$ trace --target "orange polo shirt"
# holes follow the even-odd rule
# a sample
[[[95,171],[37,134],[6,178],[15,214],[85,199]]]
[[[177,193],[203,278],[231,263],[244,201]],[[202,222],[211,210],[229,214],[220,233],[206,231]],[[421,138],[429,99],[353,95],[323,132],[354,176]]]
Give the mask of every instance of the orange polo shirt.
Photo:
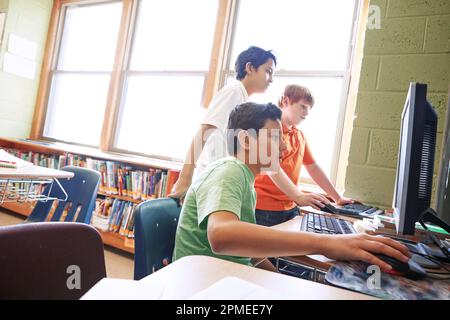
[[[286,146],[286,150],[283,152],[281,162],[281,167],[294,184],[297,185],[302,164],[309,165],[315,163],[315,161],[309,148],[303,133],[294,126],[290,127],[283,125],[283,136]],[[257,195],[257,201],[256,208],[260,210],[279,211],[289,210],[295,207],[295,203],[291,200],[274,184],[269,176],[260,174],[255,178],[255,187]]]

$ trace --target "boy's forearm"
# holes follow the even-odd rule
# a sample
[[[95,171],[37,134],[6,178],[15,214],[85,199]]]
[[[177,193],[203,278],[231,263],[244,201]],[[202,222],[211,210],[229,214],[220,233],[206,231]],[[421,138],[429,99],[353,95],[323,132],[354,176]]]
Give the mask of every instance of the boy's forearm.
[[[301,191],[298,188],[290,179],[287,175],[281,167],[277,174],[270,175],[270,177],[274,184],[286,195],[292,200],[295,201],[302,195]]]
[[[192,140],[182,168],[180,172],[180,176],[191,180],[193,175],[194,170],[198,159],[211,132],[209,131],[215,129],[215,127],[210,125],[202,125],[197,131],[194,136]]]
[[[308,172],[311,177],[326,193],[326,194],[330,196],[336,201],[340,198],[340,196],[333,185],[329,179],[323,171],[318,165],[314,163],[314,164],[305,166]]]
[[[294,232],[278,230],[240,221],[222,223],[217,229],[210,234],[210,230],[208,230],[208,236],[213,250],[216,254],[259,258],[264,257],[295,256],[299,255],[316,254],[323,252],[326,244],[326,235],[302,232]]]
[[[195,167],[195,165],[190,163],[184,163],[180,172],[180,177],[181,175],[184,179],[191,180],[192,180],[193,174]]]

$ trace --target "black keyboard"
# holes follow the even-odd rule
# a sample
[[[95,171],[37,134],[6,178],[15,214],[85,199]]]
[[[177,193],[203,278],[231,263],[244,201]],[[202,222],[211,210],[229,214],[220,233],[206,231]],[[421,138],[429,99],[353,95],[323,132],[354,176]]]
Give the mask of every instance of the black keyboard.
[[[332,213],[352,216],[361,218],[365,217],[372,218],[376,215],[385,213],[383,210],[376,207],[369,206],[361,204],[348,204],[341,207],[337,207],[331,204],[326,205],[328,206],[321,208],[321,211]]]
[[[351,223],[345,220],[332,217],[320,214],[308,213],[303,218],[300,231],[305,231],[317,233],[332,234],[351,234],[356,233]]]

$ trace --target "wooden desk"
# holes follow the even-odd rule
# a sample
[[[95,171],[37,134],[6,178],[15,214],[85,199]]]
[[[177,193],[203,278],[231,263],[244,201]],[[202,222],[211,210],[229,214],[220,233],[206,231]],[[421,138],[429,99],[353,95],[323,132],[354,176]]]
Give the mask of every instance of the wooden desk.
[[[0,204],[7,209],[11,209],[14,211],[18,203],[25,205],[25,209],[28,213],[31,213],[33,206],[30,202],[38,200],[43,201],[50,198],[46,195],[41,195],[33,190],[32,186],[37,185],[44,185],[52,183],[56,181],[59,187],[62,188],[61,184],[59,183],[58,179],[69,179],[73,177],[74,173],[66,171],[53,169],[34,165],[31,165],[15,169],[9,168],[0,168]],[[15,185],[18,185],[22,187],[16,187]]]
[[[226,277],[236,277],[269,290],[275,295],[279,295],[281,299],[337,299],[360,300],[374,299],[373,297],[325,285],[251,267],[216,258],[204,256],[188,256],[178,260],[139,281],[130,281],[129,285],[109,283],[105,282],[99,283],[86,293],[81,299],[85,300],[111,298],[111,292],[115,291],[113,299],[142,298],[171,300],[176,299],[189,299],[194,295]],[[127,295],[120,292],[126,292],[127,288],[132,290]],[[137,291],[139,295],[135,296]]]

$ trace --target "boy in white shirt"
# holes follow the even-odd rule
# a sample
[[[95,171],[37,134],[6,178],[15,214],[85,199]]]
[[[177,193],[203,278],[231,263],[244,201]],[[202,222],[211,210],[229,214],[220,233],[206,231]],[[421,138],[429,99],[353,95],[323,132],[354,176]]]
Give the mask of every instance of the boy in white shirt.
[[[227,156],[226,142],[224,135],[230,113],[236,106],[249,101],[249,96],[255,93],[264,93],[272,81],[273,70],[276,65],[276,58],[272,52],[256,47],[252,46],[240,53],[235,64],[236,77],[237,81],[224,87],[215,95],[208,108],[205,116],[198,130],[194,136],[178,180],[174,186],[172,192],[169,196],[175,198],[183,198],[192,182],[195,168],[196,176],[210,163]]]

